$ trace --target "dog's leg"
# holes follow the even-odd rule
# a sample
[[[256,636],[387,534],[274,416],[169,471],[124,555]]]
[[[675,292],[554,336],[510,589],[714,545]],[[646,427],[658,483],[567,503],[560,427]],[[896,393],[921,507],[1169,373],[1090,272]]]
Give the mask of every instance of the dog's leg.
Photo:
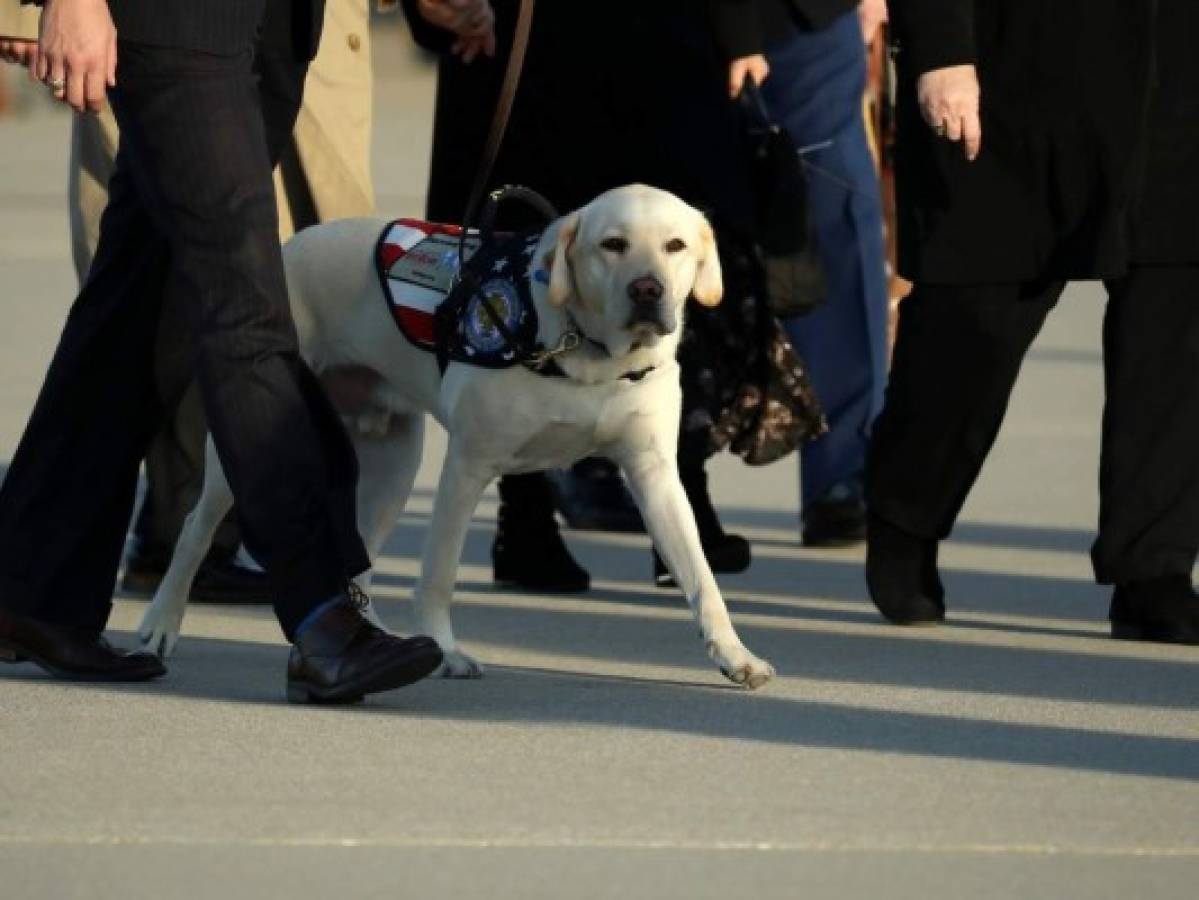
[[[425,541],[421,576],[415,591],[416,609],[420,632],[435,638],[445,658],[440,672],[445,678],[477,678],[482,676],[482,666],[457,648],[451,624],[450,607],[457,569],[469,524],[479,499],[491,476],[470,471],[459,459],[452,442],[441,473],[430,525]]]
[[[409,497],[417,474],[423,448],[425,418],[424,414],[393,414],[384,434],[363,430],[351,431],[359,466],[358,497],[358,526],[373,566]],[[370,570],[354,580],[365,590],[369,589],[371,575]],[[383,627],[372,602],[366,613],[378,626]]]
[[[683,591],[698,625],[708,653],[725,676],[736,683],[751,688],[760,687],[774,676],[773,666],[749,652],[737,635],[725,604],[703,551],[693,514],[680,481],[675,460],[654,449],[626,454],[620,461],[632,493],[641,511],[657,548]]]
[[[145,650],[166,657],[172,652],[177,641],[186,606],[194,578],[208,551],[217,528],[233,505],[233,496],[222,469],[211,437],[207,440],[204,482],[201,496],[187,517],[173,553],[170,565],[140,623],[138,636]]]

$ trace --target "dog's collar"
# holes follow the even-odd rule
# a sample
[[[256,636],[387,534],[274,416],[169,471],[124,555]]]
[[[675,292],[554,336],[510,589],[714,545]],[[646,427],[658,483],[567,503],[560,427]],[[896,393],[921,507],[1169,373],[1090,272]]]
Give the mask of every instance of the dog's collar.
[[[556,360],[552,358],[538,368],[526,363],[527,367],[537,374],[548,377],[567,378],[571,377],[559,366]],[[642,369],[628,371],[619,376],[619,380],[626,380],[632,382],[638,382],[655,370],[656,366],[648,366]]]
[[[560,336],[554,347],[547,348],[540,344],[521,362],[525,367],[536,373],[550,377],[569,377],[557,362],[557,357],[562,356],[576,349],[585,342],[597,348],[611,359],[611,353],[605,344],[586,335],[567,309],[567,328]],[[655,369],[655,365],[628,371],[619,376],[620,379],[635,382],[639,381]]]

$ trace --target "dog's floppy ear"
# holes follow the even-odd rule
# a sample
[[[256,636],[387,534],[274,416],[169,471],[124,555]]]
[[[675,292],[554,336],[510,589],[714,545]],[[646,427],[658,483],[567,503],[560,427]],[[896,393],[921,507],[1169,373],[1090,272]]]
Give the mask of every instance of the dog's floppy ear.
[[[580,222],[580,212],[574,212],[559,222],[555,246],[543,259],[542,263],[549,271],[547,298],[551,305],[558,306],[565,304],[573,289],[573,279],[571,275],[568,254],[577,236]]]
[[[723,287],[722,274],[714,232],[708,221],[703,221],[700,226],[701,246],[692,294],[699,304],[711,307],[720,303],[723,295]]]

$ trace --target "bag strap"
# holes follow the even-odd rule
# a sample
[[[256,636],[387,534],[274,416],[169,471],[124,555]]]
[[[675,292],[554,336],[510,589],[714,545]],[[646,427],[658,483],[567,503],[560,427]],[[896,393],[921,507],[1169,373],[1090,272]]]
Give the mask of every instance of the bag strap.
[[[755,132],[762,133],[777,131],[780,127],[774,122],[759,88],[752,78],[746,78],[736,100],[747,120],[747,125]]]

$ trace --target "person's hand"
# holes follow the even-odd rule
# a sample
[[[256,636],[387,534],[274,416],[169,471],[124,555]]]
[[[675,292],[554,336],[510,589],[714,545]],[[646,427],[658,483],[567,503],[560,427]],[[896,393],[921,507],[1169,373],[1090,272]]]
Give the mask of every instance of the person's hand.
[[[38,45],[36,41],[13,38],[0,38],[0,59],[6,62],[26,67],[32,73],[35,67],[38,56]]]
[[[939,136],[954,142],[962,142],[966,158],[972,162],[978,157],[982,144],[982,131],[980,113],[980,87],[975,67],[971,65],[959,65],[929,71],[920,76],[917,83],[917,92],[921,113],[926,122]]]
[[[98,111],[102,108],[107,88],[116,84],[117,49],[116,32],[106,0],[46,0],[40,20],[39,52],[34,75],[52,89],[56,98],[68,104],[77,111]]]
[[[888,12],[886,0],[860,0],[858,7],[858,14],[864,41],[867,45],[872,43],[881,25],[888,21]]]
[[[739,95],[747,78],[751,79],[756,85],[761,85],[769,74],[769,66],[764,55],[760,53],[736,59],[729,64],[728,79],[728,86],[730,97],[735,98]]]
[[[418,10],[421,16],[431,24],[454,33],[459,39],[452,45],[451,52],[467,63],[471,62],[480,52],[490,57],[495,54],[496,40],[494,31],[495,17],[489,0],[418,0]]]
[[[469,64],[481,53],[489,57],[495,56],[496,39],[493,31],[482,37],[466,37],[458,39],[451,47],[451,53],[460,57],[463,63]]]

